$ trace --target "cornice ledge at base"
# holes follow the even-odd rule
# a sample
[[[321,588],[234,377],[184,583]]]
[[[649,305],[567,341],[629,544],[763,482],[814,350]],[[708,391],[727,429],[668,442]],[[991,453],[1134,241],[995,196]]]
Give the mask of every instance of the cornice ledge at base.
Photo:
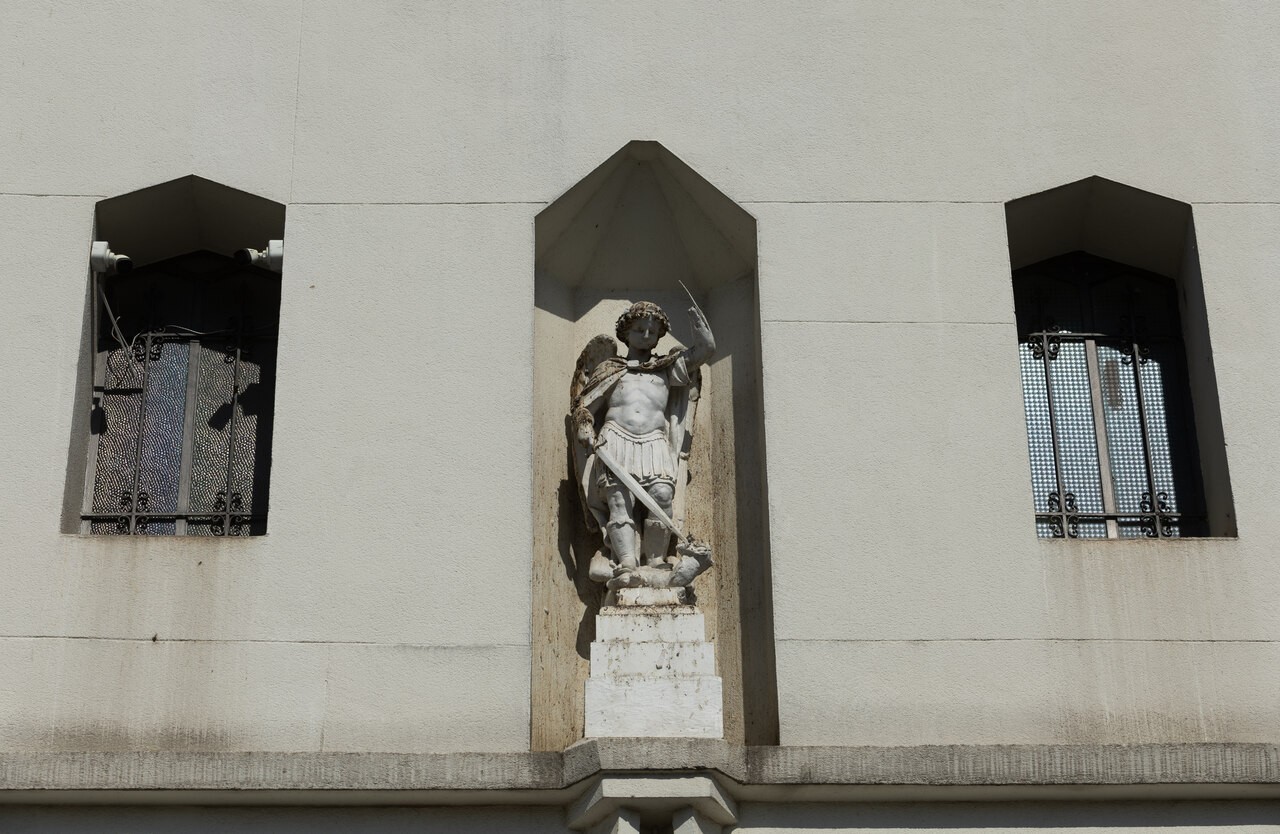
[[[1280,796],[1280,744],[1212,743],[1125,745],[969,745],[901,747],[744,747],[713,739],[589,739],[560,752],[454,753],[218,752],[0,752],[0,802],[190,802],[202,799],[230,804],[564,804],[582,795],[600,777],[663,773],[712,774],[738,801],[856,801],[860,800],[1059,797],[1098,799],[1203,795],[1214,798]]]
[[[1118,745],[950,745],[903,747],[750,747],[746,784],[938,785],[943,786],[995,785],[1123,785],[1146,784],[1280,784],[1280,745],[1255,743],[1179,743],[1170,744]]]

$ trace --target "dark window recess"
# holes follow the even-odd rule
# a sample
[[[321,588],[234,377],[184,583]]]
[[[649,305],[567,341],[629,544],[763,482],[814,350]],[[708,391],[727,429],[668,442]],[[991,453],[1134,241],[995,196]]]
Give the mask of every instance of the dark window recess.
[[[1083,253],[1071,253],[1014,271],[1014,284],[1022,383],[1031,465],[1036,528],[1041,538],[1155,538],[1208,535],[1175,282],[1167,278]]]
[[[280,275],[235,263],[232,259],[208,252],[197,252],[138,269],[124,276],[98,277],[95,331],[95,380],[92,409],[89,478],[81,529],[95,534],[220,536],[263,534],[266,529],[280,288]]]

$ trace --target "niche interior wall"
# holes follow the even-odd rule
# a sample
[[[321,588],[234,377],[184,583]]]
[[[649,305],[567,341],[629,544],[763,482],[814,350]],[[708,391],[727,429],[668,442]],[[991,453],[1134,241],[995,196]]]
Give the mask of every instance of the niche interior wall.
[[[753,217],[656,141],[634,141],[620,149],[537,216],[535,249],[533,646],[531,744],[533,750],[561,750],[583,737],[583,689],[589,670],[588,653],[603,589],[587,579],[587,566],[596,544],[583,521],[571,467],[566,424],[570,382],[579,351],[593,335],[614,332],[614,320],[634,300],[651,300],[662,306],[672,321],[672,331],[658,347],[658,353],[689,342],[688,301],[679,283],[687,284],[710,320],[717,344],[716,357],[705,368],[690,462],[688,529],[711,544],[716,565],[694,585],[724,683],[725,739],[741,744],[776,744],[778,736],[761,379],[756,224]]]

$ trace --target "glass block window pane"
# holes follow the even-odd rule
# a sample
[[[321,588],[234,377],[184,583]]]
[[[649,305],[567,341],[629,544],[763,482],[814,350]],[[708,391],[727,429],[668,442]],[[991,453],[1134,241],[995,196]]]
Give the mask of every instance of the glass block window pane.
[[[155,341],[149,348],[149,358],[146,364],[146,391],[143,404],[142,428],[138,452],[138,491],[148,495],[148,508],[154,512],[176,512],[178,504],[178,486],[181,467],[183,430],[185,414],[189,345],[178,342]],[[159,534],[154,527],[148,534]]]
[[[1174,480],[1167,398],[1164,381],[1166,373],[1177,366],[1176,356],[1172,355],[1171,345],[1152,345],[1148,358],[1137,365],[1146,411],[1148,437],[1156,494],[1161,495],[1172,511],[1176,511],[1178,504],[1177,488]]]
[[[1104,512],[1100,481],[1097,442],[1094,426],[1091,385],[1087,366],[1085,345],[1079,342],[1065,342],[1060,345],[1058,356],[1048,362],[1054,415],[1058,436],[1062,481],[1067,493],[1074,495],[1076,506],[1083,512]]]
[[[131,500],[136,462],[136,445],[142,405],[142,367],[134,362],[132,349],[122,348],[107,352],[104,359],[106,382],[99,395],[91,423],[97,442],[97,464],[95,469],[91,513],[117,512]],[[94,532],[108,532],[107,528],[100,525]]]
[[[1037,356],[1030,343],[1024,342],[1019,344],[1019,353],[1032,480],[1034,507],[1037,512],[1049,511],[1050,495],[1058,489],[1055,471],[1054,456],[1045,373],[1045,361]],[[1047,529],[1042,535],[1052,536]]]
[[[1144,495],[1149,492],[1142,427],[1132,357],[1125,354],[1120,346],[1098,343],[1098,351],[1102,402],[1110,461],[1112,486],[1118,512],[1140,512]]]
[[[197,407],[193,427],[194,443],[190,493],[190,508],[193,513],[213,512],[221,494],[225,499],[231,423],[231,401],[234,388],[234,349],[228,342],[204,340],[199,349],[197,392]]]

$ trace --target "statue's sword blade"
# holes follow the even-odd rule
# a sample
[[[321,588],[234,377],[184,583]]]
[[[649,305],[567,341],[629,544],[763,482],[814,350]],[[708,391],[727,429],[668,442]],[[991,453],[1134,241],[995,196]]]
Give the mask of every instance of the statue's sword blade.
[[[661,522],[682,541],[687,541],[688,537],[680,531],[672,519],[661,508],[649,493],[624,469],[611,457],[604,447],[595,447],[595,454],[618,479],[649,511],[651,516]]]

